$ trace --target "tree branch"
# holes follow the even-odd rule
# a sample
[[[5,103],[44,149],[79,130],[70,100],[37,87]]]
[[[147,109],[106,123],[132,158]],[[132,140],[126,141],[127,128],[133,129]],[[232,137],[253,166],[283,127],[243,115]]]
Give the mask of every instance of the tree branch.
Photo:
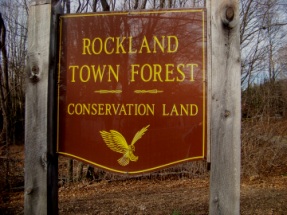
[[[103,11],[110,11],[110,7],[107,2],[106,0],[101,0],[101,4],[102,4]]]

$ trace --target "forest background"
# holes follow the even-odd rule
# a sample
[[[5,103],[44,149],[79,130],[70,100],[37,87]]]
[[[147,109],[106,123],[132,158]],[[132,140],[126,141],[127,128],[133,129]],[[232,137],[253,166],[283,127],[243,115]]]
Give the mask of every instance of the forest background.
[[[242,109],[242,178],[255,179],[274,175],[287,176],[287,60],[287,2],[283,0],[240,0],[240,29],[241,63]],[[7,193],[7,198],[1,195],[0,200],[0,211],[7,211],[10,193],[16,191],[23,192],[24,170],[23,164],[25,97],[25,84],[27,77],[25,70],[25,63],[27,55],[27,20],[29,13],[29,0],[0,0],[0,108],[0,192]],[[65,13],[80,13],[108,11],[144,10],[148,9],[205,7],[205,0],[124,0],[120,1],[110,0],[59,0]],[[87,181],[95,182],[100,181],[124,180],[124,178],[95,168],[74,160],[60,157],[59,162],[59,182],[60,186]],[[142,177],[155,179],[159,177],[164,179],[201,176],[208,176],[207,165],[205,161],[199,161],[180,165]]]

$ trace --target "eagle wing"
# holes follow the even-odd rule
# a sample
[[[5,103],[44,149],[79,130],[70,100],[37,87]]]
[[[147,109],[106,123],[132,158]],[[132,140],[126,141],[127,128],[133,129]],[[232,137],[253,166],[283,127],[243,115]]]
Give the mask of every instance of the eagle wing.
[[[123,135],[120,133],[114,130],[110,130],[110,132],[104,131],[100,131],[100,133],[104,141],[109,148],[114,151],[122,154],[126,153],[128,149],[128,145]]]
[[[147,130],[147,128],[151,125],[147,125],[147,126],[143,128],[135,134],[135,135],[131,143],[131,145],[133,145],[144,135]]]

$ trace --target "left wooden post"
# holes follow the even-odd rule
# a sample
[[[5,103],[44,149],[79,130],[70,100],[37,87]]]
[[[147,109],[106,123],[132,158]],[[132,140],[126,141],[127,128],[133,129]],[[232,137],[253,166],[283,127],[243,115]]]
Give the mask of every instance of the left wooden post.
[[[57,57],[57,15],[60,11],[60,7],[57,1],[49,0],[33,0],[29,6],[28,37],[28,47],[26,71],[27,75],[25,111],[25,182],[24,205],[24,214],[34,215],[58,214],[58,160],[56,152],[56,130],[54,124],[56,118],[55,114],[56,107],[55,103],[56,93],[55,87],[56,83]]]

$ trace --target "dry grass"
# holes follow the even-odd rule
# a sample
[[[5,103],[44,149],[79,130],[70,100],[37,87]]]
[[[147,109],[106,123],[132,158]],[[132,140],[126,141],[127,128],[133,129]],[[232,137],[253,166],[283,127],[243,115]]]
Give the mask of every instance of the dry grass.
[[[242,172],[243,176],[269,175],[272,174],[287,174],[287,119],[269,119],[262,120],[264,119],[247,119],[243,121],[242,128]]]

